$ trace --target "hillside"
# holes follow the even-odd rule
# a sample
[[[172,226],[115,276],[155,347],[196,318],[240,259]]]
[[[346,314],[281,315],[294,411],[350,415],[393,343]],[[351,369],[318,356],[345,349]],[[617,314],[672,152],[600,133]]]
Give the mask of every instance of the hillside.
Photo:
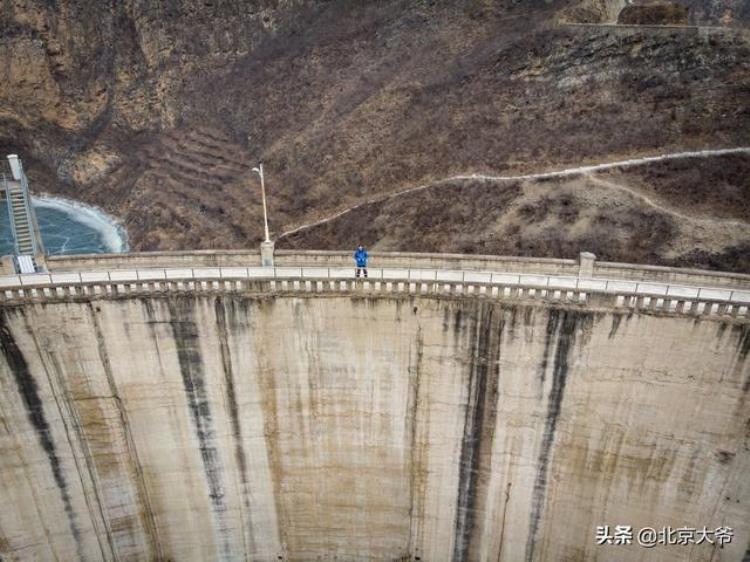
[[[743,4],[723,3],[733,13],[731,29],[700,33],[671,29],[576,27],[559,23],[590,2],[499,1],[275,2],[118,2],[107,8],[95,0],[1,1],[0,13],[0,149],[21,153],[35,189],[98,204],[124,221],[134,249],[234,248],[257,244],[262,235],[258,182],[249,169],[259,161],[265,162],[272,230],[275,234],[324,217],[369,198],[461,174],[503,175],[541,171],[681,150],[750,145],[750,40],[744,28]],[[457,204],[454,193],[439,189],[414,199],[391,200],[388,212],[373,209],[348,227],[331,222],[332,232],[282,243],[340,249],[362,238],[375,247],[406,250],[437,249],[565,256],[587,248],[614,260],[684,264],[748,271],[747,238],[742,228],[720,235],[660,214],[657,221],[636,203],[624,216],[610,191],[585,179],[565,181],[547,196],[553,202],[569,192],[587,217],[587,228],[554,230],[568,215],[555,204],[546,205],[543,223],[508,208],[520,186],[491,189],[468,182],[459,186],[467,204]],[[712,185],[695,182],[685,213],[699,220],[717,214]],[[721,24],[715,2],[691,2],[691,16],[702,13],[700,23]],[[741,199],[748,187],[745,161],[723,183]],[[643,170],[631,179],[639,190],[660,190]],[[607,245],[594,224],[603,224],[614,242]],[[413,214],[423,222],[403,222]],[[697,239],[696,253],[687,249]]]
[[[362,205],[331,220],[282,237],[279,246],[309,249],[346,247],[348,240],[359,240],[377,250],[481,254],[550,256],[575,259],[583,247],[607,261],[639,261],[654,264],[713,268],[723,270],[750,271],[750,207],[750,154],[721,156],[704,159],[685,159],[565,177],[522,180],[478,179],[452,180],[430,184],[423,189]]]

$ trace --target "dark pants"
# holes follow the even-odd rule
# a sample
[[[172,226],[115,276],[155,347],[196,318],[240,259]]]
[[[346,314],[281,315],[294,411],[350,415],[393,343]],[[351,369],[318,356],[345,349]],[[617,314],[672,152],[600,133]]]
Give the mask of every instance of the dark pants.
[[[364,277],[367,278],[368,276],[367,270],[366,266],[357,266],[355,270],[355,274],[358,279],[360,276],[360,271],[364,272]]]

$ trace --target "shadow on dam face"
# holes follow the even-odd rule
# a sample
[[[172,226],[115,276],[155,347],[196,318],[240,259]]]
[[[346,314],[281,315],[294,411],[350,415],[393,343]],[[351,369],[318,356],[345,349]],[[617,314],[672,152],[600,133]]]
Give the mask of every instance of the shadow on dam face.
[[[188,295],[9,305],[0,309],[0,556],[4,560],[421,560],[425,561],[608,560],[742,560],[750,538],[750,368],[748,323],[668,314],[631,313],[461,298],[416,297]],[[636,544],[596,546],[597,526],[734,528],[730,544],[660,545],[648,550]]]

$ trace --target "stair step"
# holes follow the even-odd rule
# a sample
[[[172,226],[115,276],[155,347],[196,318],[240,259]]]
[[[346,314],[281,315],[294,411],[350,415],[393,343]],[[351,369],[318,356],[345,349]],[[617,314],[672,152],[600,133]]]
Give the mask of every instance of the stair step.
[[[19,253],[28,255],[33,253],[35,248],[35,235],[29,212],[30,199],[28,193],[24,190],[22,185],[16,184],[8,185],[5,191],[6,200],[6,204],[11,214],[14,227],[15,244],[16,248]]]

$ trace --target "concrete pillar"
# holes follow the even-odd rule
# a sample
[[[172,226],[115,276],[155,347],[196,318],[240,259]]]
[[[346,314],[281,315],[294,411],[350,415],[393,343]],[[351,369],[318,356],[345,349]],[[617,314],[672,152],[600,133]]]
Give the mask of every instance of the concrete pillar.
[[[261,243],[260,249],[261,253],[261,265],[264,267],[274,267],[274,249],[275,245],[273,241],[268,240]]]
[[[34,257],[35,263],[37,267],[37,272],[46,272],[48,271],[46,259],[46,255],[42,252],[38,252]]]
[[[594,264],[596,257],[593,253],[587,252],[581,252],[579,255],[579,277],[589,278],[593,277]]]
[[[12,255],[9,255],[0,257],[0,273],[3,275],[12,275],[16,273],[15,268],[14,260]]]
[[[11,154],[7,156],[8,163],[9,162],[12,174],[14,180],[20,181],[22,176],[21,171],[21,166],[18,155]]]

